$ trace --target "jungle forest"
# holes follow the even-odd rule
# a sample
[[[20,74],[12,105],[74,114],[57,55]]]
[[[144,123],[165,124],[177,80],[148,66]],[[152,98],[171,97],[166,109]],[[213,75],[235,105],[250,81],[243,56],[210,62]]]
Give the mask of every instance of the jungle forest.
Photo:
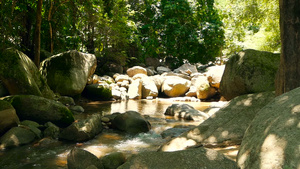
[[[167,168],[208,169],[224,168],[229,169],[300,169],[300,65],[300,0],[0,0],[0,168],[7,169],[26,168],[81,169],[163,169]]]

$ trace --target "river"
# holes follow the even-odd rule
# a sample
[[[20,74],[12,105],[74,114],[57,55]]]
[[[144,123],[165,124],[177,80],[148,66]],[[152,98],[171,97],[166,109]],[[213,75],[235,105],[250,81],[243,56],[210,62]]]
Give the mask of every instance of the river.
[[[100,113],[104,115],[111,114],[117,112],[122,113],[129,110],[133,110],[139,112],[143,115],[150,116],[149,120],[151,124],[152,128],[149,132],[139,134],[135,136],[131,136],[111,129],[107,129],[93,139],[82,143],[71,143],[58,141],[44,146],[38,143],[22,146],[8,150],[0,151],[0,169],[37,169],[41,168],[46,169],[66,169],[67,167],[66,157],[70,150],[75,147],[80,147],[94,154],[99,158],[112,152],[122,152],[129,156],[136,153],[144,151],[154,151],[158,149],[160,145],[167,141],[161,138],[161,132],[169,128],[176,126],[184,126],[191,125],[195,126],[199,124],[199,122],[194,122],[171,118],[164,115],[165,109],[174,103],[186,103],[198,110],[203,110],[209,107],[210,102],[180,102],[169,99],[154,99],[152,100],[133,100],[114,102],[102,102],[98,101],[90,102],[79,102],[78,104],[84,107],[85,113],[76,115],[76,118],[84,118],[87,114]],[[227,152],[225,148],[216,150],[228,155],[233,159],[235,158],[238,147],[229,147]]]

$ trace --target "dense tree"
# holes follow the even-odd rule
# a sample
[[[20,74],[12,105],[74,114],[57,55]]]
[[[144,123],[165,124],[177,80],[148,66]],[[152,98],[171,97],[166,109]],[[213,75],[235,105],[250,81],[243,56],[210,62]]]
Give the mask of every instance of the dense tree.
[[[300,74],[300,28],[300,2],[297,0],[280,0],[280,18],[281,40],[282,45],[281,54],[281,61],[278,76],[276,88],[276,93],[279,95],[289,91],[300,86],[300,80],[299,82]]]

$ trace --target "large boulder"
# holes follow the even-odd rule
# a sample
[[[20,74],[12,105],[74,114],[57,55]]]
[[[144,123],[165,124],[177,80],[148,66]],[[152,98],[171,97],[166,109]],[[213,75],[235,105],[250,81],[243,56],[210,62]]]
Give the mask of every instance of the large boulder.
[[[78,120],[73,123],[62,131],[60,135],[60,138],[66,140],[77,142],[79,142],[86,141],[91,139],[101,132],[103,128],[102,125],[101,120],[101,116],[100,114],[96,114],[84,119]]]
[[[191,83],[189,80],[184,79],[180,77],[174,76],[166,76],[161,88],[161,91],[166,95],[169,97],[177,97],[182,96],[189,90]]]
[[[88,79],[95,71],[97,65],[97,61],[95,55],[91,54],[87,54],[76,51],[73,50],[53,56],[45,60],[41,64],[41,72],[47,79],[48,84],[53,91],[59,93],[60,95],[73,96],[80,94],[84,89]]]
[[[131,134],[137,134],[143,132],[148,132],[151,128],[151,126],[149,122],[142,116],[138,112],[134,111],[127,111],[127,112],[120,114],[116,115],[116,116],[112,121],[112,123],[113,127],[117,129],[125,132]]]
[[[114,152],[112,153],[111,153],[101,158],[102,163],[105,169],[117,169],[118,167],[126,162],[126,157],[124,153],[118,152]]]
[[[104,169],[104,168],[100,159],[99,160],[96,156],[89,152],[85,150],[77,148],[75,148],[71,150],[67,157],[67,163],[68,169],[85,169],[89,168]]]
[[[30,120],[38,122],[39,124],[43,124],[50,121],[51,122],[61,127],[65,127],[71,124],[74,120],[73,114],[71,112],[66,106],[59,102],[41,97],[36,96],[32,95],[14,95],[16,96],[11,96],[6,98],[5,101],[6,100],[12,104],[12,105],[16,110],[16,112],[20,120]]]
[[[195,92],[198,99],[208,99],[216,95],[216,91],[217,92],[215,88],[210,86],[210,85],[209,81],[208,81],[206,76],[201,75],[199,76],[193,77],[191,81],[192,83],[192,87],[191,85],[189,92],[185,95],[192,96],[193,96],[192,93]]]
[[[26,144],[28,144],[32,142],[36,139],[36,134],[33,132],[27,127],[13,127],[1,137],[0,142],[0,149],[3,148],[11,148]]]
[[[10,103],[2,100],[0,100],[0,136],[10,129],[11,128],[17,126],[20,122],[18,116],[16,115],[16,111]]]
[[[142,74],[147,75],[147,70],[144,68],[140,66],[135,66],[133,67],[128,69],[127,72],[128,76],[131,77],[135,76],[137,74]]]
[[[51,90],[47,84],[45,79],[39,72],[37,68],[30,58],[23,53],[13,48],[10,48],[5,50],[0,53],[0,79],[5,87],[11,95],[25,94],[32,95],[40,96],[52,99],[54,98],[54,94]]]
[[[266,93],[250,94],[237,97],[229,102],[228,105],[222,108],[217,112],[198,126],[195,128],[185,133],[163,145],[161,148],[162,151],[174,151],[181,150],[185,149],[190,146],[201,145],[211,145],[215,146],[232,145],[241,144],[244,134],[246,130],[257,113],[267,104],[272,100],[273,100],[275,96],[274,92],[264,92]]]
[[[182,168],[189,169],[196,169],[194,168],[201,169],[236,169],[238,168],[235,162],[226,158],[224,155],[214,150],[207,149],[203,148],[194,148],[194,149],[172,152],[143,152],[133,156],[117,169],[139,169],[143,168],[152,169],[168,169],[166,168],[178,169]]]
[[[151,78],[146,75],[142,74],[136,74],[133,78],[133,80],[140,79],[142,80],[142,99],[144,99],[148,97],[149,96],[154,97],[152,98],[156,98],[158,95],[158,91],[157,87],[155,83]]]
[[[268,52],[256,51],[257,50],[247,49],[249,50],[242,51],[237,54],[232,56],[226,64],[223,76],[221,81],[220,88],[221,94],[226,98],[224,99],[230,100],[235,97],[240,95],[252,93],[256,93],[268,91],[275,91],[275,79],[276,73],[278,69],[280,61],[280,54],[276,54]]]
[[[237,158],[237,162],[240,168],[259,169],[267,169],[271,168],[282,169],[286,169],[299,168],[300,164],[299,160],[300,152],[300,134],[299,129],[300,125],[300,88],[297,88],[276,98],[259,111],[251,123],[244,136]]]

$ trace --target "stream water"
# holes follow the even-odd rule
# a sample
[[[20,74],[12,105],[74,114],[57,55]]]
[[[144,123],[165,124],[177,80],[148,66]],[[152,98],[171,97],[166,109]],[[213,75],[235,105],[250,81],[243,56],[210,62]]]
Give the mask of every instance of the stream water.
[[[97,113],[101,113],[104,115],[118,112],[122,113],[128,110],[133,110],[139,112],[143,115],[148,115],[152,127],[151,131],[134,136],[130,136],[110,129],[107,129],[93,139],[83,143],[71,143],[56,141],[52,143],[44,145],[43,144],[35,143],[7,150],[0,151],[0,169],[32,169],[36,168],[51,169],[63,169],[67,168],[66,156],[73,147],[80,147],[94,154],[98,157],[101,157],[112,152],[122,152],[129,156],[129,155],[144,151],[154,151],[158,149],[160,145],[166,141],[161,137],[160,133],[169,128],[180,125],[198,125],[200,122],[183,121],[183,120],[166,117],[165,118],[164,113],[168,106],[174,103],[184,103],[182,102],[175,102],[169,99],[156,99],[152,100],[133,100],[117,102],[100,102],[98,101],[85,103],[85,102],[77,103],[84,107],[85,113],[76,116],[76,118],[83,118],[88,114]],[[190,105],[199,110],[203,110],[209,107],[210,103],[208,102],[183,102]]]

